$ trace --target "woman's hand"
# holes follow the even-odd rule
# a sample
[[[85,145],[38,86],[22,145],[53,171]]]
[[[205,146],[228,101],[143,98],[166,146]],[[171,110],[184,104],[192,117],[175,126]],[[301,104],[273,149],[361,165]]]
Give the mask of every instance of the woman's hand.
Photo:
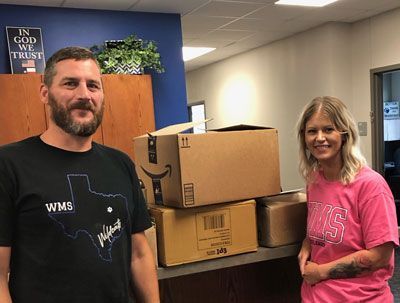
[[[322,280],[324,280],[319,270],[319,265],[313,262],[307,261],[305,267],[304,266],[304,271],[302,275],[304,280],[305,281],[309,284],[313,285],[321,281]]]
[[[302,276],[304,276],[304,272],[306,264],[310,257],[311,253],[311,245],[308,238],[305,238],[303,241],[301,249],[298,255],[298,261],[300,269]]]

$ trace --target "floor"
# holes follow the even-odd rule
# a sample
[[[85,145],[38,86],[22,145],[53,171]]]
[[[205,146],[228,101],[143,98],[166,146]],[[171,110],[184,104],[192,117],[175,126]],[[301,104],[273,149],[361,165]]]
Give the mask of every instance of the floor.
[[[391,289],[395,299],[395,303],[400,303],[400,249],[399,246],[396,250],[395,267],[395,269],[394,274],[392,278],[389,282],[391,286]]]

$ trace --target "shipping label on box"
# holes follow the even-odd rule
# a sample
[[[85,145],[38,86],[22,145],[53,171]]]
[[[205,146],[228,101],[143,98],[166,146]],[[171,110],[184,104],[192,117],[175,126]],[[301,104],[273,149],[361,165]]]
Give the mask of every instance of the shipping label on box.
[[[150,205],[150,210],[152,217],[156,219],[159,262],[165,266],[170,266],[242,253],[247,252],[256,251],[258,246],[256,225],[255,204],[254,200],[248,201],[213,205],[187,209],[176,209],[163,206]]]
[[[226,246],[232,244],[231,228],[230,213],[230,208],[212,212],[198,213],[196,215],[197,238],[198,248],[200,250],[211,249],[215,247]]]
[[[276,129],[246,126],[249,129],[228,129],[201,134],[195,134],[169,133],[163,130],[158,131],[148,136],[134,138],[137,173],[147,189],[147,197],[150,204],[154,204],[185,208],[242,200],[280,193],[279,151],[278,144],[278,135]]]

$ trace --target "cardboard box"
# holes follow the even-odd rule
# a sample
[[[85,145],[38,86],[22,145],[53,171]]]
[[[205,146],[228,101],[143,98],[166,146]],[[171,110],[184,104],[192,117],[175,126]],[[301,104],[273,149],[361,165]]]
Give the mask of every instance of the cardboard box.
[[[169,266],[222,257],[252,251],[256,251],[258,246],[257,239],[255,204],[254,199],[242,202],[230,203],[187,209],[178,209],[155,205],[150,207],[150,213],[156,222],[158,254],[159,263],[164,266]]]
[[[306,194],[299,192],[284,193],[279,195],[257,199],[257,218],[258,238],[260,246],[274,247],[299,242],[305,238],[306,233],[307,211]]]
[[[268,128],[245,126],[238,126],[200,134],[179,133],[188,127],[192,123],[187,123],[180,125],[175,125],[155,132],[150,135],[141,136],[134,139],[135,160],[138,174],[147,189],[147,197],[149,204],[156,204],[184,208],[256,198],[279,193],[280,189],[280,180],[278,138],[277,130]]]
[[[148,228],[150,229],[145,230],[145,235],[147,239],[149,245],[151,249],[153,254],[156,267],[158,267],[158,263],[157,246],[156,227],[155,222],[152,222],[152,227]]]

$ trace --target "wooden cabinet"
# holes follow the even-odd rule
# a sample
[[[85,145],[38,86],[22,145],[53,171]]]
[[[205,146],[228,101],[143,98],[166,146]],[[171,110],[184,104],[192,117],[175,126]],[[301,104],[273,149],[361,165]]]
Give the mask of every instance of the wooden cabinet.
[[[166,303],[187,303],[219,302],[252,303],[258,302],[279,303],[301,303],[300,292],[302,280],[298,265],[297,256],[301,247],[301,243],[287,245],[273,248],[259,247],[257,251],[219,258],[162,268],[158,268],[158,274],[160,290],[161,302]]]
[[[302,281],[296,256],[286,258],[235,266],[216,270],[175,277],[159,281],[161,302],[166,303],[223,303],[227,302],[236,303],[301,303],[300,291]]]
[[[41,80],[41,75],[37,74],[32,74],[26,75],[22,74],[16,75],[0,74],[0,145],[20,140],[43,132],[47,128],[46,123],[45,106],[40,100],[39,95],[39,91]]]
[[[103,81],[105,96],[105,110],[102,124],[94,135],[94,141],[122,150],[134,159],[133,144],[133,138],[155,130],[152,88],[150,75],[103,75]],[[0,145],[20,140],[24,138],[42,133],[47,127],[47,116],[45,108],[39,97],[39,90],[42,76],[38,74],[12,74],[1,74],[0,79]]]
[[[133,142],[133,138],[155,130],[153,99],[151,81],[150,75],[103,75],[103,83],[105,95],[105,110],[101,130],[102,134],[103,144],[116,148],[125,152],[133,159],[134,157]]]

